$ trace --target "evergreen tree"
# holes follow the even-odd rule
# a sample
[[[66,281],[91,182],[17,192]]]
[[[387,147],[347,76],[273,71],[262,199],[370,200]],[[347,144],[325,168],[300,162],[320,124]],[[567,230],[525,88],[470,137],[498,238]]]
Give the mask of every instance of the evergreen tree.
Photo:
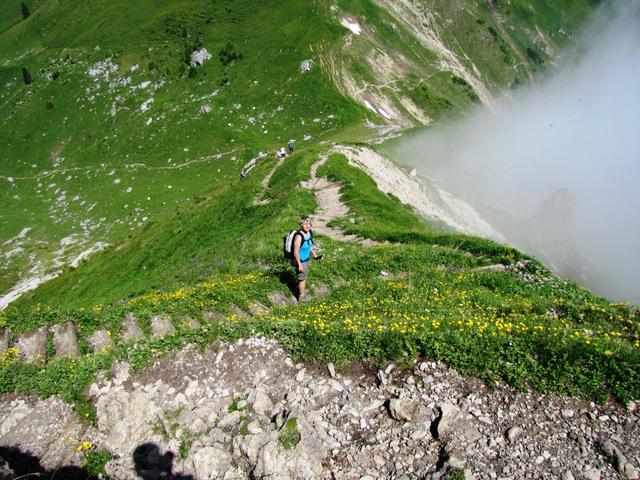
[[[30,12],[27,6],[24,2],[21,2],[21,7],[23,19],[25,19],[30,16]]]
[[[23,79],[24,83],[27,85],[31,85],[33,81],[31,75],[27,69],[23,67],[22,69]]]

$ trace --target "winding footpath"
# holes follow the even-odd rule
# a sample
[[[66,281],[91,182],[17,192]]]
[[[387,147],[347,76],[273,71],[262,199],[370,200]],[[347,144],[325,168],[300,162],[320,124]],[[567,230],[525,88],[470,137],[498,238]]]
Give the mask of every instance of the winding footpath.
[[[327,155],[323,154],[311,167],[311,179],[300,183],[300,186],[313,191],[315,197],[318,205],[318,209],[314,216],[314,231],[319,234],[325,235],[334,240],[341,241],[357,241],[365,246],[371,246],[379,243],[370,239],[363,239],[353,235],[343,233],[340,229],[330,226],[329,223],[340,218],[347,216],[349,212],[349,208],[341,201],[340,194],[341,184],[329,181],[326,177],[317,177],[317,170],[327,161]]]

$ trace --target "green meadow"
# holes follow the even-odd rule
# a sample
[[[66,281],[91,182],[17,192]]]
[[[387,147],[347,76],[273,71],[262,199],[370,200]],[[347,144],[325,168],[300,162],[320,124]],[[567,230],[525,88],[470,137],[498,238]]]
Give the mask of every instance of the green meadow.
[[[508,246],[452,232],[444,225],[427,222],[393,196],[378,191],[373,180],[339,155],[332,155],[317,173],[341,184],[341,194],[351,213],[334,224],[345,232],[378,242],[370,247],[318,237],[325,259],[312,265],[310,287],[315,296],[309,304],[275,306],[270,298],[274,292],[291,293],[292,275],[281,253],[282,235],[295,226],[300,215],[318,209],[312,192],[298,186],[310,177],[310,166],[336,142],[357,143],[373,137],[385,121],[346,91],[345,74],[370,94],[385,94],[403,115],[410,115],[400,100],[407,97],[433,121],[461,116],[479,100],[469,84],[440,65],[437,55],[419,42],[406,23],[369,0],[259,2],[210,0],[115,1],[44,0],[31,3],[25,19],[16,0],[0,5],[0,197],[4,209],[0,218],[0,292],[6,292],[22,279],[60,270],[59,276],[26,293],[0,313],[0,324],[16,336],[72,319],[78,329],[81,357],[38,364],[24,364],[13,347],[0,357],[0,391],[60,395],[89,417],[93,414],[83,392],[96,374],[120,358],[141,369],[155,358],[194,342],[206,349],[219,338],[230,340],[259,333],[278,339],[297,358],[312,362],[397,361],[406,366],[419,356],[435,359],[489,382],[604,401],[640,399],[640,315],[636,306],[612,303],[558,277],[534,259]],[[490,93],[516,87],[548,69],[552,56],[591,11],[591,2],[576,0],[560,7],[553,2],[498,2],[495,11],[474,2],[425,1],[444,43],[461,58],[463,67],[478,70]],[[169,315],[177,329],[175,334],[130,344],[119,340],[126,315],[133,314],[147,335],[153,315]],[[115,341],[109,349],[93,354],[88,337],[98,330],[107,330]],[[275,150],[294,138],[297,150],[276,168]],[[353,36],[339,22],[345,16],[360,21],[365,33]],[[382,72],[375,61],[386,58],[402,63],[403,72]],[[258,302],[273,309],[241,319],[236,308],[249,311]],[[205,48],[211,56],[200,66],[190,66],[191,54]],[[241,168],[253,158],[260,158],[246,177],[240,178]],[[100,243],[101,251],[83,259],[77,256]],[[265,190],[261,181],[275,169]],[[300,69],[310,59],[310,71]]]

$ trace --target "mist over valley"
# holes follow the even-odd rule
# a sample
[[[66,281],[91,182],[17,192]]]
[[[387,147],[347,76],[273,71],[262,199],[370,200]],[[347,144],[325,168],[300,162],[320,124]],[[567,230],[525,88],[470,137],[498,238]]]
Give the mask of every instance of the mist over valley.
[[[640,177],[640,94],[636,81],[640,76],[640,8],[635,2],[619,2],[601,8],[573,43],[564,50],[542,78],[530,86],[505,92],[494,109],[477,108],[462,119],[434,126],[395,142],[392,149],[395,158],[474,204],[486,219],[512,243],[539,258],[557,272],[611,298],[638,303],[640,296],[640,197],[637,190]]]

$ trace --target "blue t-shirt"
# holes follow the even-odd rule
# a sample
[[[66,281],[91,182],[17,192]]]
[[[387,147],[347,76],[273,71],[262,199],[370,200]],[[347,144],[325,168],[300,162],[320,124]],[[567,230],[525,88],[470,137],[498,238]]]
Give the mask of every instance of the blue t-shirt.
[[[307,233],[306,235],[301,231],[302,239],[299,251],[299,256],[301,263],[309,260],[311,253],[311,249],[313,245],[313,240],[311,232]]]

